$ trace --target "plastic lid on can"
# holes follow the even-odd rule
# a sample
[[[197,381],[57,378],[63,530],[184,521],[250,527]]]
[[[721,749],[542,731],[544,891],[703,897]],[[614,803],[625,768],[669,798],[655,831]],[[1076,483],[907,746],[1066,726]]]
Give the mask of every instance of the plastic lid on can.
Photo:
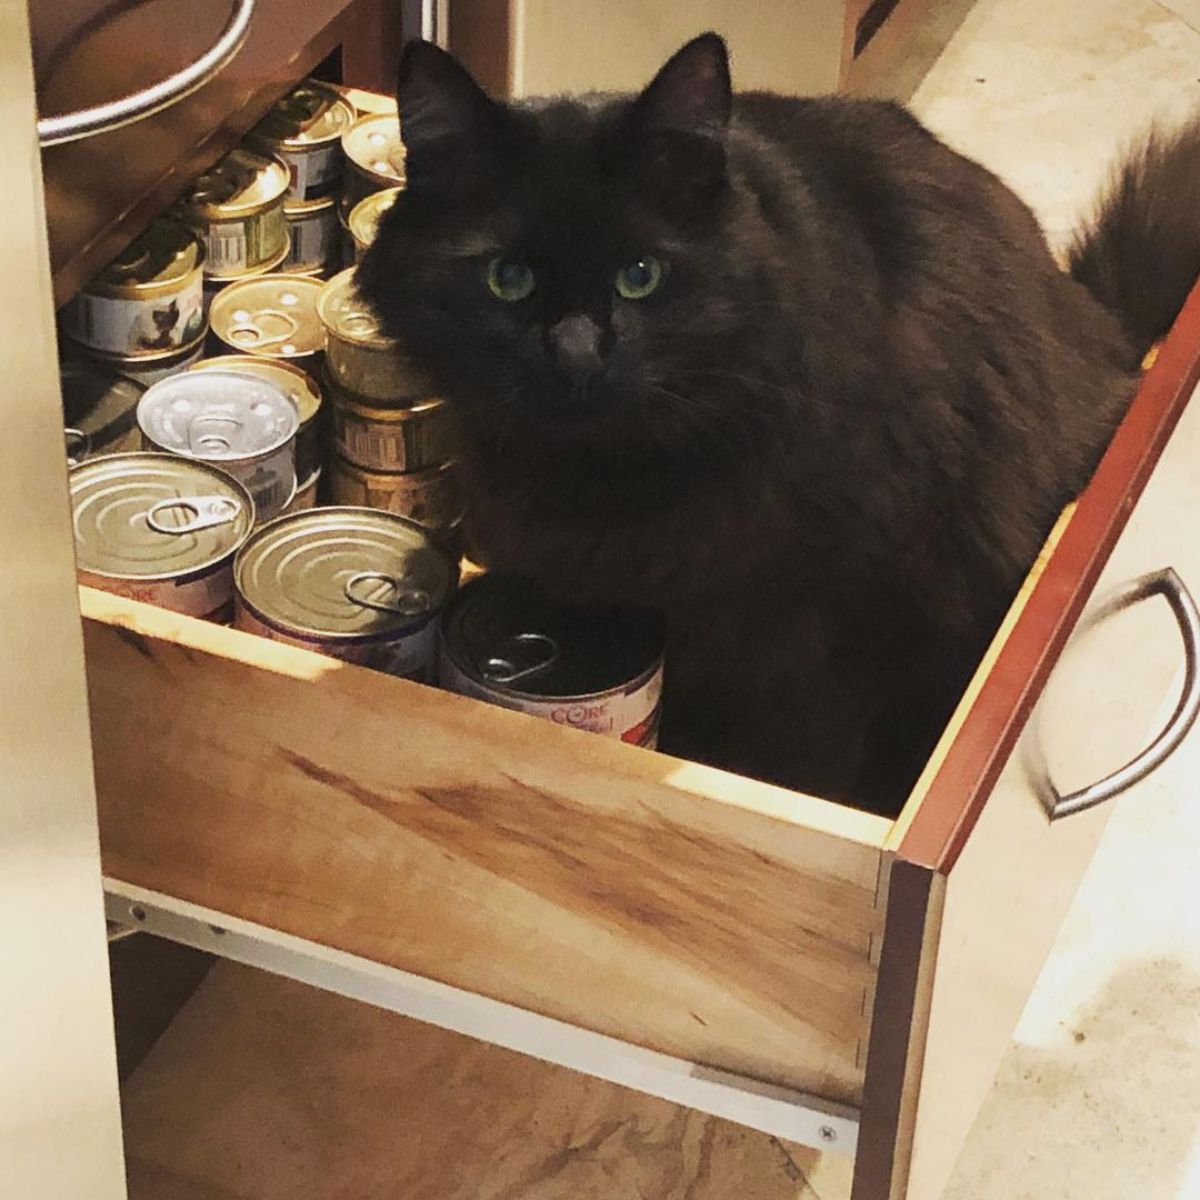
[[[351,210],[347,223],[350,234],[358,247],[363,250],[375,240],[380,222],[393,205],[401,192],[401,188],[387,188],[372,193],[362,200]]]
[[[385,186],[404,183],[405,175],[405,151],[400,132],[399,116],[388,114],[375,114],[361,117],[342,134],[342,148],[347,158],[361,170]]]
[[[353,285],[355,268],[349,268],[336,275],[324,284],[318,300],[317,311],[319,318],[328,334],[341,340],[379,349],[397,349],[399,343],[382,332],[376,315],[359,295]]]
[[[252,152],[244,147],[237,147],[216,164],[197,178],[179,201],[184,210],[198,215],[209,221],[224,221],[250,216],[281,202],[290,185],[290,174],[286,165],[276,158]]]
[[[248,541],[235,561],[235,581],[239,598],[269,624],[295,636],[323,639],[370,639],[398,632],[431,618],[442,606],[457,580],[456,567],[422,527],[404,518],[367,508],[329,507],[285,515],[261,527]]]
[[[137,419],[144,436],[155,446],[185,456],[218,463],[241,461],[266,455],[286,444],[296,434],[299,424],[298,408],[283,388],[258,376],[229,370],[214,370],[203,373],[184,372],[162,380],[149,387],[138,404]]]
[[[205,254],[203,243],[194,232],[178,221],[160,216],[116,258],[86,285],[84,291],[91,294],[130,298],[155,294],[183,284],[187,277],[202,267]]]
[[[566,605],[555,602],[521,579],[489,573],[465,584],[442,618],[442,642],[445,653],[466,676],[502,694],[586,699],[624,688],[660,665],[666,640],[663,620],[653,613]]]
[[[317,81],[305,80],[290,93],[279,100],[252,131],[252,136],[289,148],[301,148],[337,141],[356,118],[354,107],[335,90]]]
[[[300,428],[304,428],[317,417],[323,398],[317,382],[305,371],[291,363],[271,360],[250,355],[225,355],[203,360],[187,368],[189,374],[215,370],[250,374],[274,384],[286,392],[297,408]]]
[[[321,280],[283,272],[253,276],[230,284],[213,297],[209,312],[210,328],[216,337],[235,351],[273,359],[288,359],[319,353],[325,346],[325,330],[318,314],[318,305],[324,285]]]
[[[98,457],[73,467],[68,475],[78,566],[91,574],[148,581],[177,578],[201,571],[229,556],[247,539],[254,521],[254,504],[243,486],[220,469],[169,454],[142,452]]]
[[[60,364],[60,374],[64,419],[67,428],[68,460],[77,460],[115,445],[137,429],[136,408],[144,390],[142,386],[100,366],[85,362],[66,361]]]

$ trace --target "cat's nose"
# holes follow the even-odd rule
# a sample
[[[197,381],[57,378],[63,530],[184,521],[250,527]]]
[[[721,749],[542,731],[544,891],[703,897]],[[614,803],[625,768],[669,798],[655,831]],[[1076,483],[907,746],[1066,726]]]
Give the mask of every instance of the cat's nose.
[[[560,366],[566,373],[576,376],[589,376],[598,373],[604,365],[602,329],[590,316],[578,314],[563,318],[550,329],[548,336],[551,347]]]

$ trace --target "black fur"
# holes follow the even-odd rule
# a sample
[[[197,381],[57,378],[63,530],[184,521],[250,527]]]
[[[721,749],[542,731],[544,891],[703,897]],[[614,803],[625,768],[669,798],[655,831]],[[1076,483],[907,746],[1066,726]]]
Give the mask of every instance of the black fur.
[[[658,606],[669,618],[665,749],[887,812],[897,809],[1060,509],[1085,483],[1130,396],[1142,347],[1183,298],[1175,293],[1127,340],[1118,317],[1056,266],[1030,210],[990,172],[946,148],[902,108],[885,103],[730,93],[724,43],[707,34],[682,49],[641,96],[559,99],[506,107],[488,100],[452,59],[426,44],[408,48],[400,69],[399,102],[408,153],[408,183],[357,274],[361,291],[459,409],[465,430],[470,536],[489,565],[526,574],[565,598]],[[484,281],[494,255],[529,263],[538,281],[530,297],[513,304],[493,298]],[[621,265],[649,253],[668,264],[664,283],[645,300],[622,300],[612,282]],[[1108,261],[1108,219],[1079,252],[1080,262]],[[1133,284],[1100,288],[1117,309]],[[1198,239],[1180,276],[1200,265]]]

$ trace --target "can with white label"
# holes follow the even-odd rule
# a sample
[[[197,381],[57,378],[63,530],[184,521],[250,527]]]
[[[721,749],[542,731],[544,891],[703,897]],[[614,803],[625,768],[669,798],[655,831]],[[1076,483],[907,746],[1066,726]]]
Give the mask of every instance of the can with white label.
[[[401,518],[366,509],[335,507],[285,515],[260,528],[246,543],[235,562],[236,628],[423,683],[434,681],[437,671],[437,616],[457,582],[457,567],[418,525]]]
[[[353,106],[329,85],[313,80],[306,80],[277,102],[249,135],[251,141],[263,147],[284,162],[290,173],[288,203],[306,202],[322,197],[335,197],[341,185],[343,171],[342,134],[357,120]]]
[[[321,275],[335,270],[341,260],[341,229],[333,197],[305,202],[290,202],[284,207],[289,231],[289,251],[277,270],[288,274]]]
[[[204,274],[224,278],[261,271],[270,263],[280,261],[288,249],[288,231],[283,208],[290,181],[289,169],[277,158],[256,153],[238,146],[197,179],[176,206],[185,221],[194,226],[204,239],[206,251]]]
[[[652,749],[657,743],[661,704],[665,632],[662,620],[654,614],[562,605],[547,598],[523,580],[486,574],[463,585],[441,621],[440,682],[446,689],[570,727],[590,731]]]
[[[228,474],[205,463],[157,452],[104,455],[71,468],[69,480],[79,583],[197,617],[227,623],[233,614],[233,556],[252,532],[254,506],[244,487]]]
[[[82,346],[105,355],[131,359],[168,356],[204,336],[202,277],[206,248],[190,229],[176,221],[160,217],[59,312],[63,333]]]
[[[291,500],[296,489],[295,437],[299,423],[298,407],[283,387],[255,375],[228,370],[212,370],[204,372],[189,372],[164,380],[148,389],[137,406],[138,423],[148,447],[204,461],[220,467],[241,482],[254,500],[256,522],[263,522],[280,513]]]

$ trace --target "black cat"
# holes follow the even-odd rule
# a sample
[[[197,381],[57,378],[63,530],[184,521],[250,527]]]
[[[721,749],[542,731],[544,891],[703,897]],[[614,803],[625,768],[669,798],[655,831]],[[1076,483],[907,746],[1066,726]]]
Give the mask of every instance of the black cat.
[[[411,45],[400,64],[399,100],[409,180],[357,274],[360,290],[462,414],[471,537],[488,565],[522,573],[568,599],[656,606],[668,615],[665,750],[887,812],[897,809],[1061,508],[1085,483],[1129,400],[1143,350],[1168,327],[1200,265],[1200,126],[1151,147],[1131,163],[1075,255],[1075,280],[1056,266],[1030,210],[992,174],[944,146],[899,106],[875,102],[731,93],[725,45],[711,33],[684,46],[640,96],[565,98],[507,106],[488,99],[453,59],[428,44]]]

